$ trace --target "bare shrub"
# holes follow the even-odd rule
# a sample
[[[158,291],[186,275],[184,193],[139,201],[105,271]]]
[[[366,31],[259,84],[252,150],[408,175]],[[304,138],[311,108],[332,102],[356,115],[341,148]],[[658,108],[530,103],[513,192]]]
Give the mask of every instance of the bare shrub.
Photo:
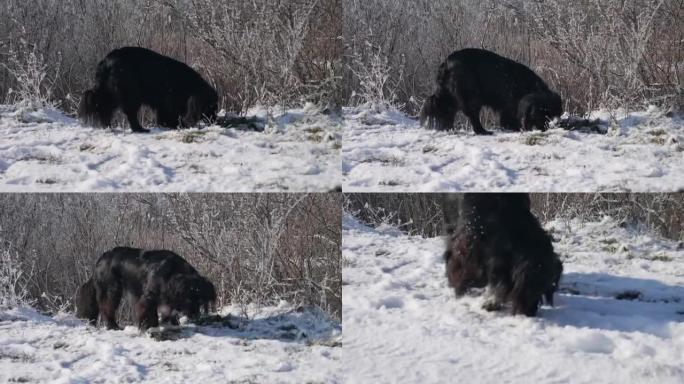
[[[567,219],[577,218],[582,221],[600,221],[604,216],[608,216],[625,225],[638,225],[656,232],[670,239],[679,240],[684,239],[684,223],[682,219],[684,215],[684,194],[680,193],[664,194],[634,194],[615,193],[611,194],[532,194],[532,201],[533,208],[543,222],[558,218]]]
[[[30,294],[27,287],[28,283],[32,277],[32,268],[27,265],[23,265],[18,253],[11,251],[8,246],[0,250],[0,309],[13,308],[24,305],[30,305],[34,302],[30,299]]]
[[[345,194],[345,210],[358,218],[363,222],[373,226],[392,225],[410,234],[426,237],[433,237],[441,235],[443,226],[442,209],[442,194],[423,194],[365,193],[363,194]]]
[[[383,56],[378,47],[374,47],[370,42],[366,42],[363,46],[364,52],[354,52],[350,54],[350,62],[349,69],[354,77],[354,81],[358,82],[358,88],[352,92],[350,101],[352,105],[365,104],[369,107],[376,110],[385,110],[391,107],[402,108],[403,105],[398,103],[398,97],[397,93],[398,87],[402,80],[402,68],[399,68],[397,78],[393,78],[392,74],[396,70],[389,65],[389,61],[387,57]],[[368,60],[367,64],[364,60]]]
[[[681,3],[663,0],[641,1],[614,1],[592,0],[579,4],[553,0],[544,2],[509,1],[505,4],[514,10],[514,15],[522,18],[536,40],[560,56],[561,60],[540,59],[541,65],[564,69],[564,73],[559,74],[560,86],[568,90],[568,95],[577,105],[584,103],[587,109],[603,106],[616,107],[622,105],[634,106],[646,102],[656,102],[658,98],[673,94],[677,74],[672,71],[682,56],[667,51],[677,46],[681,47],[681,42],[669,40],[669,35],[678,34],[682,37],[682,28],[672,29],[676,23],[672,12],[682,13]]]
[[[532,193],[531,198],[533,211],[543,223],[556,219],[578,219],[583,222],[600,220],[605,216],[611,217],[623,225],[638,226],[651,230],[665,237],[675,240],[684,240],[684,193],[664,194],[584,194]],[[389,194],[355,194],[345,195],[345,210],[365,223],[375,226],[390,224],[408,233],[428,237],[435,237],[443,234],[444,222],[442,203],[444,194]]]
[[[11,44],[9,50],[7,63],[1,64],[13,80],[14,88],[7,89],[6,102],[15,105],[20,108],[35,110],[45,108],[55,108],[56,104],[53,98],[53,91],[57,76],[59,76],[59,61],[50,67],[42,53],[38,52],[37,47],[31,46],[23,37]]]

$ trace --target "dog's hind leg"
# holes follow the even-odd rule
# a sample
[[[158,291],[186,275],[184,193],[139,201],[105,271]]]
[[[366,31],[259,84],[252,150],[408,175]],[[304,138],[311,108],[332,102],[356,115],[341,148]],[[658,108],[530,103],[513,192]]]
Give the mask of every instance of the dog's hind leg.
[[[122,287],[118,282],[114,283],[110,283],[104,287],[98,286],[97,293],[97,298],[100,314],[105,322],[107,329],[121,329],[116,322],[116,311],[120,303],[122,295]]]

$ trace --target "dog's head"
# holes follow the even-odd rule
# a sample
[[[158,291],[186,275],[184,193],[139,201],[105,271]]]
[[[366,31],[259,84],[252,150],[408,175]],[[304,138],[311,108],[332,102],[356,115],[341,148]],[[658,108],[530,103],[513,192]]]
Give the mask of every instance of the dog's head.
[[[198,318],[202,308],[208,309],[209,305],[215,302],[217,298],[215,287],[210,281],[198,274],[183,274],[174,276],[169,282],[170,301],[174,309],[183,313],[192,319]]]
[[[562,101],[559,95],[553,92],[544,92],[532,93],[525,96],[519,102],[518,116],[521,122],[522,128],[527,131],[537,129],[544,131],[548,128],[550,121],[562,115]]]
[[[105,93],[97,89],[92,89],[84,92],[79,103],[78,114],[79,119],[85,126],[100,127],[107,126],[111,120],[113,111],[113,107],[111,102]]]
[[[523,314],[531,317],[536,315],[543,298],[549,299],[549,295],[552,301],[553,294],[556,290],[557,282],[560,277],[557,270],[557,265],[555,261],[551,260],[527,260],[514,267],[512,272],[513,286],[511,297],[513,305],[513,314]]]
[[[205,89],[189,97],[187,101],[186,112],[183,123],[186,126],[193,126],[201,121],[210,124],[215,122],[218,111],[218,95],[214,89],[207,85]]]
[[[455,99],[446,92],[442,91],[430,96],[425,100],[420,112],[420,124],[428,129],[443,130],[449,130],[453,128],[454,122],[457,111]]]

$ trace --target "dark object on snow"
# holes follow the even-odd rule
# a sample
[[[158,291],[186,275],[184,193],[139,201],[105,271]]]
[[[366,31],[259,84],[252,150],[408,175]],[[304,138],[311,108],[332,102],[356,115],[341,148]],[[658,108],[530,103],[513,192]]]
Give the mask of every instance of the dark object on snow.
[[[83,94],[79,108],[79,117],[84,124],[109,127],[114,111],[120,108],[126,116],[133,132],[147,132],[140,124],[137,115],[141,106],[146,105],[156,112],[158,125],[173,128],[194,126],[201,120],[211,121],[215,119],[218,106],[218,96],[215,90],[194,70],[185,64],[147,49],[135,47],[124,47],[110,52],[97,66],[95,87]]]
[[[486,50],[478,49],[464,49],[453,53],[439,67],[436,82],[437,90],[426,99],[420,114],[421,125],[440,130],[452,129],[456,113],[460,110],[468,117],[476,134],[492,134],[482,127],[479,117],[482,107],[486,106],[491,108],[500,115],[500,123],[504,128],[516,131],[538,129],[543,131],[547,129],[549,121],[562,115],[562,102],[560,96],[549,89],[542,79],[526,66]]]
[[[528,94],[521,99],[518,106],[518,118],[523,129],[529,131],[536,128],[544,132],[548,127],[550,120],[560,117],[562,113],[562,102],[560,96],[549,91],[550,92],[540,92]],[[511,120],[508,125],[514,127],[511,129],[519,130],[517,126],[517,121]]]
[[[641,299],[642,295],[642,293],[638,291],[634,290],[628,290],[619,293],[615,295],[616,300],[621,300],[632,301]]]
[[[233,128],[243,130],[259,131],[258,132],[264,131],[266,124],[266,120],[256,117],[244,117],[232,115],[226,115],[224,116],[220,116],[215,119],[214,123],[222,127],[227,128]]]
[[[119,329],[115,319],[115,314],[124,292],[132,296],[134,303],[134,315],[140,329],[145,330],[159,325],[159,311],[163,323],[177,325],[176,312],[180,312],[193,319],[197,319],[202,308],[207,312],[216,300],[216,292],[212,283],[202,276],[186,261],[174,252],[163,250],[153,250],[147,251],[135,248],[118,247],[103,254],[96,263],[93,277],[80,288],[77,300],[77,315],[88,320],[92,324],[97,323],[98,313],[106,323],[107,329]]]
[[[554,306],[554,293],[558,290],[563,270],[563,264],[558,255],[554,253],[553,264],[553,284],[547,287],[547,289],[544,294],[545,303],[551,306]]]
[[[232,322],[233,316],[229,315],[225,316],[222,316],[218,314],[207,314],[202,316],[194,322],[197,325],[203,325],[201,326],[209,325],[222,326],[226,326],[232,329],[238,328]]]
[[[500,310],[505,301],[512,301],[512,314],[524,314],[528,316],[535,316],[543,298],[549,304],[553,305],[553,295],[557,290],[562,271],[562,263],[558,255],[554,252],[550,237],[541,226],[530,210],[530,197],[526,194],[464,194],[458,203],[458,221],[449,238],[445,255],[446,273],[450,286],[454,288],[457,296],[463,296],[469,289],[489,287],[493,295],[483,306],[488,310]]]
[[[608,128],[607,124],[603,121],[599,119],[588,119],[580,118],[573,116],[568,116],[570,117],[559,120],[556,124],[556,126],[569,131],[578,131],[584,133],[588,133],[605,134],[608,132]]]
[[[172,327],[157,328],[149,329],[147,333],[150,337],[156,341],[174,341],[179,340],[183,338],[183,330],[179,327],[176,326]]]

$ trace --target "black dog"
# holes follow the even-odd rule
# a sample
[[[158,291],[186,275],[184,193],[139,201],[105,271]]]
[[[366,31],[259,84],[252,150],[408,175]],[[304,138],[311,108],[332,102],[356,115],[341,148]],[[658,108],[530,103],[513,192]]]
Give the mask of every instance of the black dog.
[[[159,325],[158,311],[161,315],[162,321],[177,324],[174,312],[181,312],[192,318],[197,318],[202,307],[208,311],[210,303],[216,302],[216,292],[212,283],[202,276],[180,256],[170,251],[159,250],[147,251],[134,248],[118,247],[103,254],[96,263],[93,277],[80,288],[77,299],[77,316],[89,320],[90,324],[95,324],[100,314],[109,329],[119,329],[114,317],[124,292],[130,294],[134,301],[134,314],[139,327],[142,331]]]
[[[216,116],[218,105],[218,96],[215,90],[194,70],[184,63],[143,48],[131,47],[124,47],[111,52],[98,64],[96,72],[96,86],[83,94],[79,108],[79,117],[86,124],[98,126],[109,126],[114,112],[119,108],[124,112],[133,132],[147,132],[141,126],[137,116],[141,106],[145,105],[156,111],[158,124],[164,127],[172,128],[193,126],[202,119],[213,121]]]
[[[453,53],[440,65],[437,76],[437,91],[426,99],[420,114],[421,125],[440,130],[452,129],[456,113],[460,110],[468,117],[476,134],[492,134],[482,127],[479,117],[482,106],[487,106],[500,114],[500,124],[505,128],[518,131],[522,128],[526,130],[537,129],[546,130],[548,121],[562,114],[562,102],[560,96],[549,89],[542,79],[526,66],[488,51],[479,49],[464,49]]]
[[[488,310],[499,310],[505,301],[511,300],[513,314],[521,313],[530,316],[535,316],[543,298],[549,304],[553,304],[553,295],[557,289],[562,271],[562,263],[553,250],[551,239],[530,211],[530,200],[527,194],[465,194],[459,202],[457,223],[449,239],[445,255],[446,273],[450,286],[454,288],[457,296],[465,294],[468,289],[488,287],[493,294],[493,298],[485,303],[484,308]]]

